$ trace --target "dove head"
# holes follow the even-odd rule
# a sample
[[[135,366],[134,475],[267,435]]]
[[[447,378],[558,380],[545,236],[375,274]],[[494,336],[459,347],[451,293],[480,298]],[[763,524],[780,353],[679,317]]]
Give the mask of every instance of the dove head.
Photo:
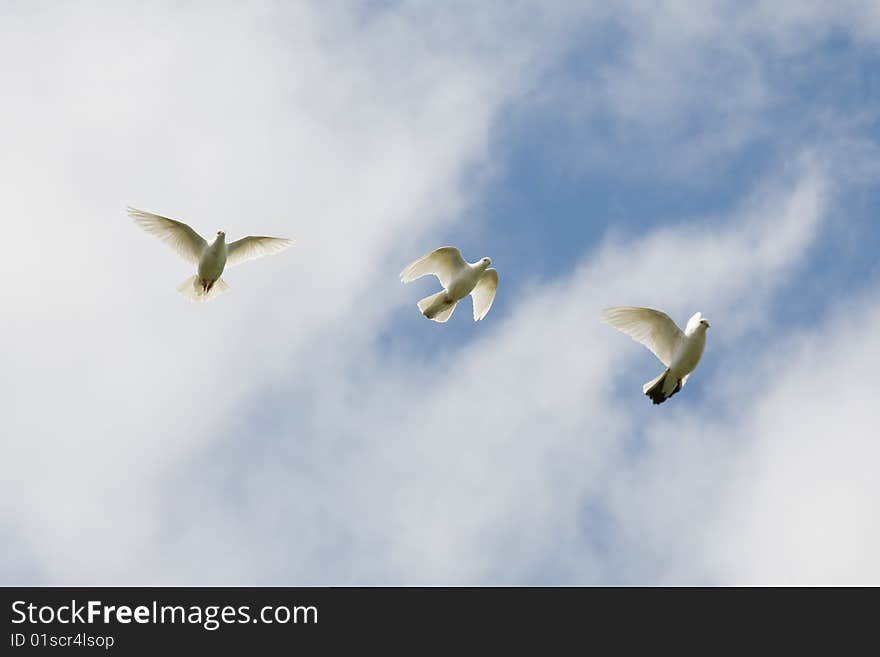
[[[479,265],[485,269],[486,268],[490,265],[491,265],[491,259],[488,257],[484,257],[480,260]]]
[[[685,335],[689,336],[699,331],[704,333],[709,326],[708,320],[702,317],[701,313],[697,311],[689,320],[686,326]]]

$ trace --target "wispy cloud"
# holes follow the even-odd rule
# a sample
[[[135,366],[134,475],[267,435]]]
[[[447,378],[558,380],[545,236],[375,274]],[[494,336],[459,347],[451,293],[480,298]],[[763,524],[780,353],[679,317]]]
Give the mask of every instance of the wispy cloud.
[[[386,5],[329,5],[95,10],[76,4],[47,17],[22,9],[4,16],[14,27],[0,45],[4,75],[3,136],[4,238],[12,245],[1,261],[0,363],[4,439],[0,445],[0,533],[11,550],[2,575],[5,582],[256,583],[494,583],[876,581],[877,526],[871,519],[870,387],[879,325],[872,281],[836,306],[820,305],[817,324],[780,331],[774,309],[842,225],[849,189],[868,187],[878,159],[867,116],[842,126],[812,104],[807,113],[838,130],[775,140],[768,112],[792,99],[789,88],[779,90],[756,41],[777,57],[797,56],[823,41],[829,25],[861,40],[876,39],[870,4],[848,3],[841,19],[816,6],[793,3],[779,20],[768,20],[778,3],[739,4],[584,7],[460,3],[454,11],[405,2]],[[485,193],[481,183],[504,168],[508,130],[531,111],[555,121],[561,104],[586,127],[545,147],[576,169],[570,146],[587,143],[615,156],[600,163],[611,176],[624,165],[662,180],[696,171],[705,179],[718,153],[735,153],[758,134],[780,149],[770,168],[736,186],[718,214],[677,214],[669,223],[603,229],[600,243],[584,245],[557,276],[502,287],[490,317],[475,327],[447,326],[442,349],[423,350],[433,325],[392,340],[417,298],[395,278],[402,265],[451,229],[475,230],[481,219],[465,217]],[[128,202],[179,217],[203,231],[262,232],[295,237],[298,245],[280,257],[228,272],[233,293],[208,306],[187,306],[172,290],[190,271],[123,217]],[[602,307],[621,303],[659,306],[681,321],[698,309],[714,321],[707,356],[683,393],[658,413],[640,394],[640,384],[660,371],[650,354],[596,320]],[[584,34],[596,35],[610,25],[626,33],[582,86],[568,68]],[[613,153],[623,145],[645,143],[654,134],[654,156],[680,141],[666,171],[646,152]],[[597,128],[607,119],[620,139]]]
[[[698,306],[679,306],[683,293],[734,332],[762,331],[771,289],[736,322],[745,297],[762,284],[782,284],[802,262],[824,214],[824,178],[808,165],[795,180],[771,185],[729,219],[736,228],[714,236],[688,223],[629,242],[627,249],[611,244],[586,258],[570,277],[519,296],[510,313],[486,325],[482,337],[421,362],[392,363],[368,352],[323,354],[299,362],[295,377],[280,385],[287,401],[272,413],[288,418],[262,448],[234,447],[235,459],[203,457],[212,463],[211,489],[235,488],[235,495],[217,497],[208,515],[221,525],[236,524],[234,554],[257,553],[264,577],[294,582],[347,581],[441,582],[596,581],[615,578],[593,546],[589,510],[615,525],[628,526],[629,517],[616,513],[606,496],[618,476],[625,479],[631,466],[625,454],[643,441],[648,427],[660,426],[673,438],[679,422],[693,427],[701,399],[716,409],[728,384],[720,364],[697,376],[679,408],[664,420],[642,398],[639,386],[660,368],[636,346],[597,321],[598,310],[611,301],[647,300],[683,318]],[[231,571],[228,563],[203,561],[194,571],[192,556],[184,561],[190,577],[205,581]],[[715,358],[736,363],[740,344],[722,333],[714,343]],[[186,484],[174,498],[205,500],[205,492]],[[172,549],[173,553],[197,554],[198,546],[187,542]],[[620,540],[603,527],[595,541]],[[231,432],[230,440],[239,441],[247,423]],[[677,258],[692,251],[714,257]],[[187,517],[196,510],[185,503],[180,512]],[[786,248],[754,248],[771,242]],[[664,285],[657,286],[659,267]]]

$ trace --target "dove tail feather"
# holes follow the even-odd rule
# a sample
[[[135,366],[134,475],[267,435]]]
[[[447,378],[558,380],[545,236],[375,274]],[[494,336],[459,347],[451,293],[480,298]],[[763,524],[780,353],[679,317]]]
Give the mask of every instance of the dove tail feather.
[[[206,289],[198,275],[195,275],[188,278],[179,285],[177,289],[180,294],[185,297],[194,302],[204,302],[212,300],[229,289],[229,287],[222,278],[217,280]]]
[[[447,301],[445,290],[421,299],[417,304],[419,309],[425,317],[434,321],[442,323],[446,322],[451,316],[457,303],[457,301]]]
[[[665,391],[672,382],[670,378],[670,370],[667,369],[654,379],[644,384],[643,389],[644,394],[648,396],[655,405],[662,403],[680,391],[683,383],[682,379],[675,379],[675,384],[672,390],[668,392]]]

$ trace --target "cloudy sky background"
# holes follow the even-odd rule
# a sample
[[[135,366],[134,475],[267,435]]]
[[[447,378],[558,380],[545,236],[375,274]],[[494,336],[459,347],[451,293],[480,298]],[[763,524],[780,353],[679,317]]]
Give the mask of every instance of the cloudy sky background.
[[[880,368],[880,187],[880,9],[874,2],[670,2],[472,2],[242,3],[3,3],[0,7],[0,170],[5,248],[0,264],[0,427],[0,584],[880,584],[880,491],[876,393]],[[173,288],[192,273],[174,253],[135,227],[123,212],[128,204],[182,219],[203,232],[279,234],[298,240],[288,253],[227,271],[231,292],[208,305],[188,304]],[[681,395],[654,408],[640,390],[661,368],[651,354],[597,319],[608,304],[663,308],[682,324],[697,309],[712,322],[704,360]],[[414,303],[437,287],[432,278],[403,287],[396,275],[413,258],[451,242],[471,261],[489,255],[500,272],[499,296],[485,321],[474,324],[467,301],[446,326],[424,321]]]

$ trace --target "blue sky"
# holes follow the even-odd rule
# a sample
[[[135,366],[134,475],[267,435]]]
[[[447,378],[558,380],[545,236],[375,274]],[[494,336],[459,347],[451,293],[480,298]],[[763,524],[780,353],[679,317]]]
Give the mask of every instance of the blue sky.
[[[484,254],[518,265],[503,276],[512,288],[566,274],[577,261],[598,248],[607,235],[632,237],[654,228],[685,223],[723,223],[721,215],[799,153],[816,148],[835,147],[834,141],[858,140],[864,148],[876,149],[877,122],[874,109],[880,90],[876,80],[880,69],[876,44],[855,43],[845,30],[829,27],[825,35],[805,50],[782,56],[758,50],[758,61],[767,86],[774,89],[773,100],[749,118],[757,124],[754,135],[731,152],[707,154],[698,166],[670,176],[667,164],[678,159],[677,144],[666,136],[601,115],[590,118],[565,116],[571,108],[533,101],[546,93],[539,84],[529,96],[502,110],[490,133],[495,172],[475,193],[474,205],[453,226],[437,234],[436,243],[465,243],[471,261]],[[875,215],[877,188],[867,180],[851,181],[844,175],[834,212],[839,217],[823,233],[821,242],[798,273],[797,280],[774,299],[789,324],[818,322],[838,297],[876,281],[878,238]],[[611,65],[620,55],[620,27],[585,43],[574,43],[547,75],[552,80],[587,96],[591,94],[591,72]],[[719,128],[715,112],[694,106],[671,137],[685,144]],[[475,328],[462,322],[431,333],[426,344],[421,318],[409,317],[405,324],[417,345],[453,344]],[[499,295],[496,310],[501,311],[515,296]],[[390,335],[400,335],[401,325],[396,323],[387,328]],[[572,144],[584,144],[583,152],[571,153]],[[862,117],[857,126],[846,125],[856,116]],[[594,161],[592,151],[600,151],[599,161]],[[424,281],[418,286],[427,290],[432,286]]]
[[[6,313],[0,385],[8,402],[0,531],[9,550],[1,575],[7,584],[627,584],[878,583],[874,408],[880,329],[877,204],[880,13],[870,2],[849,2],[835,11],[806,3],[669,2],[655,3],[460,3],[436,8],[416,2],[177,7],[104,12],[77,2],[48,16],[8,8],[3,121],[9,126],[3,166],[10,243],[41,245],[48,267],[23,248],[0,264]],[[209,305],[191,306],[173,292],[188,267],[124,218],[128,203],[181,219],[199,230],[287,235],[298,240],[294,250],[227,272],[231,292]],[[656,408],[640,392],[661,367],[649,352],[597,320],[607,305],[646,305],[664,309],[682,323],[698,309],[712,322],[706,355],[682,394]],[[499,294],[486,320],[474,324],[468,300],[444,326],[425,321],[414,304],[437,287],[433,278],[402,286],[397,274],[412,259],[442,244],[455,244],[470,261],[488,254],[500,272]]]

